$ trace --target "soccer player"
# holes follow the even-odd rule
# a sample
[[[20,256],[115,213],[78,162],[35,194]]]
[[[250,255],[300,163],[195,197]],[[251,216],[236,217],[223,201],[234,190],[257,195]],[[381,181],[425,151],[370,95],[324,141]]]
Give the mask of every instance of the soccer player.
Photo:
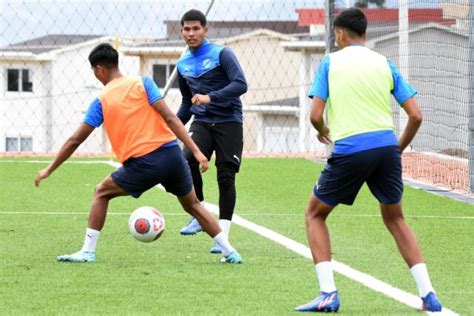
[[[367,19],[360,9],[351,8],[341,12],[334,20],[336,42],[340,50],[330,54],[322,60],[309,95],[312,100],[310,119],[317,132],[318,141],[327,144],[334,142],[334,148],[308,202],[305,216],[308,237],[321,294],[307,304],[296,307],[298,311],[319,311],[330,312],[339,310],[339,298],[333,275],[329,232],[325,220],[331,212],[339,203],[352,205],[362,185],[366,183],[380,204],[381,213],[384,223],[394,239],[399,251],[409,267],[418,287],[419,293],[422,299],[422,309],[431,312],[440,311],[442,307],[436,296],[420,249],[415,236],[404,219],[401,204],[403,186],[402,177],[401,154],[413,139],[422,121],[422,116],[414,97],[416,90],[405,81],[393,63],[383,56],[369,49],[364,47]],[[408,123],[398,142],[394,131],[390,102],[391,93],[408,115]],[[326,125],[323,114],[326,102],[328,106],[328,125]]]
[[[144,192],[160,183],[171,193],[176,195],[183,208],[198,220],[206,232],[210,235],[223,251],[223,262],[232,263],[242,263],[241,256],[229,243],[225,234],[223,234],[217,222],[201,204],[195,194],[189,169],[177,141],[177,137],[187,146],[199,163],[200,170],[204,172],[208,167],[208,161],[187,133],[182,123],[168,107],[152,79],[148,77],[137,77],[123,76],[118,68],[119,54],[110,44],[100,44],[90,52],[89,61],[95,76],[105,87],[99,97],[91,103],[80,126],[64,144],[50,165],[37,173],[34,185],[39,186],[40,182],[52,174],[87,138],[93,131],[103,123],[115,154],[123,165],[108,176],[96,187],[89,216],[88,224],[82,249],[74,254],[58,256],[57,261],[80,262],[94,262],[96,258],[95,254],[96,244],[105,221],[109,201],[115,197],[129,195],[137,198]]]
[[[229,48],[209,42],[206,38],[207,33],[206,18],[203,13],[197,10],[190,10],[184,14],[181,20],[183,38],[190,49],[177,62],[179,85],[182,96],[182,103],[177,114],[184,125],[195,115],[189,131],[192,138],[199,148],[209,160],[215,151],[217,174],[217,179],[219,190],[219,223],[224,233],[228,237],[236,201],[235,176],[240,167],[243,147],[242,108],[240,96],[247,91],[247,84],[243,72],[235,55]],[[187,145],[184,150],[186,158],[190,166],[193,182],[199,201],[204,201],[203,182],[199,171],[198,162]],[[182,235],[193,235],[201,230],[200,224],[194,218],[180,231]],[[220,253],[221,249],[216,245],[211,249],[211,253]]]

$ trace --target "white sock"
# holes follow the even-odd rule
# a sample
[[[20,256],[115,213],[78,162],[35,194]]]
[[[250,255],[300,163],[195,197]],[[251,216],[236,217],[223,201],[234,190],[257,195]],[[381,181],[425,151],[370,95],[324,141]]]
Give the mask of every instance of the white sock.
[[[428,292],[435,292],[432,286],[429,276],[426,264],[424,263],[420,263],[411,267],[410,270],[416,282],[419,291],[420,297],[424,297],[430,293]]]
[[[93,229],[87,228],[86,231],[83,246],[81,250],[81,251],[88,252],[95,252],[96,244],[100,234],[100,231],[95,230]]]
[[[325,261],[319,263],[315,265],[316,274],[319,281],[320,289],[321,292],[329,293],[337,290],[336,289],[336,288],[334,280],[334,276],[332,267],[332,263],[329,261]]]
[[[223,233],[224,233],[227,239],[229,239],[230,228],[231,226],[231,220],[219,219],[219,224]]]
[[[225,232],[221,232],[213,238],[217,246],[221,249],[222,253],[224,256],[228,256],[231,252],[235,251],[235,250],[230,244],[227,238],[224,233]]]

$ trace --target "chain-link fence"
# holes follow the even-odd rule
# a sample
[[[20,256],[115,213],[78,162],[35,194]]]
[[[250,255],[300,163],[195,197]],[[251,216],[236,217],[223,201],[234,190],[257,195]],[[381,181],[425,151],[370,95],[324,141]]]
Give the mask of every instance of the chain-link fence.
[[[79,1],[73,0],[51,1],[28,1],[0,0],[0,69],[3,83],[0,87],[0,156],[24,154],[29,155],[43,155],[56,152],[65,140],[77,127],[90,103],[102,88],[91,72],[86,56],[98,43],[109,42],[120,51],[120,67],[124,74],[150,76],[167,95],[166,102],[177,112],[181,97],[176,81],[171,80],[176,62],[185,48],[179,20],[185,11],[195,8],[208,13],[208,37],[213,41],[230,47],[236,54],[247,78],[249,90],[242,98],[244,106],[245,155],[324,157],[327,151],[317,140],[308,120],[310,101],[307,96],[316,69],[327,50],[328,36],[325,26],[340,9],[355,5],[363,7],[368,19],[367,46],[389,57],[418,91],[417,99],[424,114],[424,123],[404,161],[406,175],[454,189],[470,191],[469,176],[469,108],[472,85],[470,78],[470,12],[470,1],[347,0],[343,1],[264,0],[242,1],[219,0],[211,1],[131,1]],[[103,130],[99,128],[77,152],[83,154],[110,155],[110,147]],[[406,122],[406,117],[394,101],[393,107],[396,130],[399,134]]]

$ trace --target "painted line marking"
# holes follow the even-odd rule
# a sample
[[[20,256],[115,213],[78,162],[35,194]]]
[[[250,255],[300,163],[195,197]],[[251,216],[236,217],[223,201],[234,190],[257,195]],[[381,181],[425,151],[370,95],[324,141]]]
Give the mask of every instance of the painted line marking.
[[[419,297],[415,295],[396,288],[389,284],[377,279],[370,275],[354,269],[347,265],[332,259],[334,271],[367,287],[415,309],[419,309],[421,305],[421,301]],[[290,250],[306,258],[312,260],[312,256],[309,247],[282,235],[267,228],[254,223],[247,220],[238,215],[234,214],[233,219],[234,223],[258,234],[281,245]],[[116,168],[121,166],[120,163],[112,161],[76,161],[70,163],[104,163]],[[444,307],[442,311],[437,313],[425,312],[431,315],[460,315],[455,312]],[[214,214],[219,215],[219,206],[205,202],[206,208]],[[57,215],[59,213],[51,212],[41,212],[45,214]],[[48,163],[43,161],[30,161],[34,163]],[[126,213],[110,213],[116,215],[128,214]],[[76,213],[78,215],[86,215],[86,213]],[[0,212],[2,214],[8,213],[6,212]],[[18,214],[23,212],[13,212]],[[162,189],[162,186],[156,186]],[[178,213],[169,213],[173,215]],[[70,215],[74,213],[66,213]],[[376,216],[374,215],[366,215],[369,216]]]
[[[415,309],[419,309],[421,305],[421,299],[417,296],[399,289],[372,276],[354,269],[347,265],[332,259],[334,271],[348,278],[360,283],[369,288],[375,291],[383,294]],[[262,226],[249,221],[239,216],[234,214],[233,219],[234,223],[271,240],[302,256],[312,260],[310,248],[302,244]],[[208,210],[217,215],[220,213],[217,205],[212,204],[205,202],[205,205]],[[435,315],[459,315],[455,312],[444,307],[442,310]],[[118,168],[121,164],[111,161],[108,164]],[[435,314],[428,312],[426,314]]]
[[[13,211],[0,211],[0,214],[7,215],[16,215],[14,214],[23,215],[86,215],[84,216],[89,215],[89,212],[62,212],[64,211],[56,212],[31,212],[21,211],[17,212]],[[107,215],[125,215],[130,216],[132,212],[107,212]],[[183,213],[165,213],[166,216],[189,216],[189,214],[187,214],[183,209]]]
[[[90,212],[83,212],[77,211],[73,212],[61,211],[38,211],[0,211],[0,214],[9,215],[16,215],[14,214],[23,215],[88,215]],[[464,220],[474,220],[474,216],[421,216],[423,215],[418,216],[414,215],[415,216],[403,216],[406,218],[434,219],[441,219]],[[301,214],[270,213],[265,214],[253,213],[239,213],[240,216],[272,217],[302,217]],[[332,214],[331,217],[365,217],[380,218],[380,215],[364,214],[344,215]],[[168,213],[164,212],[165,215],[174,216],[187,216],[188,214],[184,211],[181,213]],[[132,212],[108,212],[107,215],[130,215]]]
[[[421,299],[417,296],[399,289],[372,276],[354,269],[347,265],[332,259],[334,271],[348,278],[360,283],[369,288],[377,292],[383,293],[387,296],[416,309],[419,309],[421,305]],[[309,247],[286,237],[267,228],[254,223],[234,214],[233,218],[233,222],[281,245],[292,251],[293,251],[302,256],[312,260],[312,256]],[[217,206],[209,203],[205,203],[206,208],[215,214],[219,214]],[[436,315],[458,315],[458,314],[444,307],[441,313],[436,313]]]

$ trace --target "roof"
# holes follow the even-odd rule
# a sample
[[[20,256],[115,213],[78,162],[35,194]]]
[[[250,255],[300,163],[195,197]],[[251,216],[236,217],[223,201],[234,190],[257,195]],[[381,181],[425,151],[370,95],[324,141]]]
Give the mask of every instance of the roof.
[[[294,97],[292,98],[288,98],[275,100],[264,102],[259,103],[256,105],[263,106],[261,105],[278,106],[284,106],[299,107],[299,102],[300,102],[298,97]]]
[[[259,103],[255,105],[244,105],[243,112],[255,112],[269,114],[287,115],[291,114],[296,115],[299,113],[299,98],[297,97],[291,98],[281,99],[264,102]]]
[[[272,21],[207,21],[208,33],[208,38],[212,39],[221,38],[226,38],[235,36],[254,31],[258,29],[265,29],[284,34],[306,33],[309,32],[309,26],[302,26],[298,24],[298,21],[281,21],[276,20]],[[171,40],[181,39],[181,25],[180,21],[170,20],[166,20],[164,21],[167,31],[167,38]]]
[[[409,23],[423,23],[434,22],[447,25],[451,25],[456,23],[455,19],[445,19],[443,15],[443,8],[413,8],[408,10]],[[367,17],[369,24],[384,23],[398,23],[399,17],[399,8],[369,8],[367,9],[361,9]],[[315,9],[295,9],[299,16],[298,22],[300,26],[317,25],[325,25],[325,9],[313,8]],[[335,9],[335,14],[339,13],[342,9]]]
[[[296,40],[284,42],[281,43],[285,50],[290,51],[303,51],[313,53],[324,53],[326,49],[326,41],[318,39],[320,36],[308,36]]]
[[[132,55],[160,53],[172,53],[181,54],[184,50],[186,46],[183,40],[179,39],[180,40],[163,40],[152,43],[148,43],[129,48],[123,49],[126,54]],[[280,33],[266,29],[258,29],[245,33],[230,37],[213,39],[214,43],[225,45],[254,37],[265,36],[263,37],[275,38],[284,41],[291,41],[296,39],[297,37]]]
[[[318,51],[321,47],[325,47],[325,34],[300,34],[297,41],[286,42],[282,44],[286,49],[291,51],[300,50],[314,50]],[[398,21],[394,23],[389,23],[369,24],[366,34],[367,42],[377,42],[381,40],[394,37],[398,37],[399,33],[399,28]],[[433,27],[455,33],[460,33],[454,28],[449,26],[441,25],[437,23],[411,23],[409,33],[414,32],[431,27]]]
[[[437,24],[438,23],[430,23],[426,24],[423,24],[409,30],[408,33],[410,34],[419,32],[425,30],[430,29],[434,29],[443,31],[456,35],[462,36],[468,38],[469,36],[467,30],[462,30],[458,28],[451,27]],[[387,40],[394,39],[399,37],[399,33],[398,30],[394,32],[374,39],[370,42],[376,43]]]
[[[56,49],[60,49],[72,45],[77,44],[102,37],[102,35],[81,35],[59,34],[52,34],[36,38],[29,40],[17,43],[4,47],[0,48],[0,51],[5,52],[28,52],[34,54],[40,54],[49,52]]]

